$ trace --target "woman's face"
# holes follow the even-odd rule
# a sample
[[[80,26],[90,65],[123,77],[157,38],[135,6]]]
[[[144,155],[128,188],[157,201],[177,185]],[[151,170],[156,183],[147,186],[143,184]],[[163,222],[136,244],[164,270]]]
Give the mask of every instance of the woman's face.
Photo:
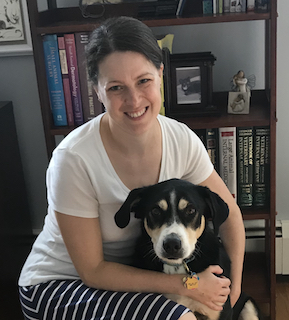
[[[160,110],[161,104],[161,95],[160,91],[163,66],[158,70],[146,57],[139,53],[129,51],[125,52],[114,52],[107,56],[99,65],[99,76],[98,84],[95,88],[99,99],[104,105],[110,118],[112,124],[120,127],[127,132],[138,134],[146,131],[155,120]]]

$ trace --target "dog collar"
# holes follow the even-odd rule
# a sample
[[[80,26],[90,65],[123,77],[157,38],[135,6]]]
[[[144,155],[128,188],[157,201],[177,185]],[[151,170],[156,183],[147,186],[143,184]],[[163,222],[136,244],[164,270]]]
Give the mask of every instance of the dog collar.
[[[187,263],[189,263],[195,259],[195,257],[194,256],[190,256],[192,257],[183,260],[182,263],[178,264],[169,263],[165,261],[161,260],[163,264],[164,264],[175,267],[179,267],[183,265],[187,271],[187,269],[189,269],[187,265]]]

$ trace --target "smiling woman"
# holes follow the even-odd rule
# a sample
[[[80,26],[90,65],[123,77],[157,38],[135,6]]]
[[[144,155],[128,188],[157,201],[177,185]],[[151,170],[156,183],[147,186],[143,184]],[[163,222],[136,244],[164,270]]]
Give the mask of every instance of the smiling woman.
[[[141,232],[140,221],[132,217],[124,229],[116,224],[114,217],[132,189],[150,185],[172,178],[179,178],[198,184],[214,181],[220,182],[202,142],[187,126],[169,118],[159,115],[161,100],[160,88],[163,68],[162,53],[151,30],[139,20],[126,17],[120,17],[108,20],[93,32],[87,50],[88,71],[98,97],[106,107],[106,112],[74,130],[55,149],[47,171],[48,211],[44,228],[35,243],[21,273],[19,281],[23,312],[26,319],[56,320],[97,319],[102,318],[118,320],[125,319],[163,320],[196,319],[189,309],[164,297],[163,293],[178,294],[201,300],[210,308],[220,311],[230,291],[228,279],[216,277],[214,273],[220,272],[220,267],[200,272],[200,285],[196,293],[183,287],[182,275],[168,275],[154,271],[144,270],[132,266],[136,242]],[[233,217],[239,227],[235,202],[231,201]],[[230,193],[222,185],[220,189],[227,198]],[[233,240],[234,250],[240,256],[238,247]]]

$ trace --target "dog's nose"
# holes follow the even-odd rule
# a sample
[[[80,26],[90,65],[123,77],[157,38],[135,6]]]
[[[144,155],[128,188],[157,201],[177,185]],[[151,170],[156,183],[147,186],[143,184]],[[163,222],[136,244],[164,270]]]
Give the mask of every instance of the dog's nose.
[[[166,238],[163,243],[163,247],[165,251],[169,256],[173,258],[180,252],[182,248],[182,244],[180,239],[178,235],[174,233],[173,233],[166,237]]]

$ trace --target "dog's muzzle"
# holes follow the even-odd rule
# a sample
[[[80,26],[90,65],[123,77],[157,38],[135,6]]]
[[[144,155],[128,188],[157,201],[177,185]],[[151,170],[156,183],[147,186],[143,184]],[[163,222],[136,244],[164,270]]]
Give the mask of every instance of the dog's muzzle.
[[[176,260],[174,259],[179,259],[183,257],[183,253],[182,242],[180,238],[177,234],[173,233],[172,233],[165,238],[163,242],[163,249],[164,257],[167,259]]]

